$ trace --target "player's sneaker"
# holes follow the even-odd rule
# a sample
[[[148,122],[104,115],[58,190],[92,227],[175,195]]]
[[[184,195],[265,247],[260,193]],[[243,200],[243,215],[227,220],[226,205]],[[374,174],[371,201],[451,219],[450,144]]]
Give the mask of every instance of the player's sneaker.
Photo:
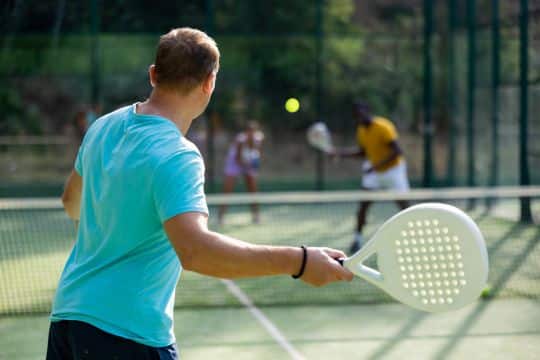
[[[358,231],[355,235],[354,239],[350,246],[349,252],[351,253],[349,254],[353,254],[359,250],[363,245],[364,239],[363,241],[363,237],[360,232],[359,234]]]
[[[257,213],[253,215],[252,219],[252,223],[255,224],[260,224],[260,222],[261,222],[259,213]]]

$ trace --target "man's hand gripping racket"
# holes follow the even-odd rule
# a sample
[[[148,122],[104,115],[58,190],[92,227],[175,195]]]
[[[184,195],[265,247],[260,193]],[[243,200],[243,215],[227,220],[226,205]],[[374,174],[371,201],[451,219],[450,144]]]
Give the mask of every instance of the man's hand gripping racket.
[[[488,273],[488,256],[483,236],[475,223],[467,214],[450,205],[435,203],[426,203],[413,206],[399,213],[384,223],[376,233],[364,247],[349,258],[337,260],[345,267],[358,276],[377,286],[399,301],[417,309],[430,312],[440,312],[458,309],[476,300],[486,285]],[[373,254],[377,254],[378,271],[364,265],[363,262]]]

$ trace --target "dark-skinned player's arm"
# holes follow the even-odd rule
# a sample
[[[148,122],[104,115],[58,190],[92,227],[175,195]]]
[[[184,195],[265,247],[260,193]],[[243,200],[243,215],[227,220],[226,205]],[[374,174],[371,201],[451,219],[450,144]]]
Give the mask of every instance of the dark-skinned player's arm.
[[[329,155],[332,156],[343,158],[352,158],[365,157],[365,152],[363,148],[357,146],[355,147],[340,149],[335,149],[329,152]]]
[[[370,172],[377,169],[382,168],[393,161],[398,157],[402,155],[403,153],[401,148],[396,140],[392,140],[388,145],[391,149],[391,152],[387,157],[376,164],[373,164],[372,168],[366,170],[365,172]]]

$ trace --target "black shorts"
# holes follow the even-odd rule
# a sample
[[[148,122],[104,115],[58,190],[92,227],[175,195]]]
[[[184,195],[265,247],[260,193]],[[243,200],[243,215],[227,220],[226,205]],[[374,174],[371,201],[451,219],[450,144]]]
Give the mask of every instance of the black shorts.
[[[158,348],[147,346],[127,339],[110,334],[84,322],[71,320],[51,322],[49,333],[47,354],[46,359],[51,360],[124,360],[128,359],[147,360],[174,360],[178,359],[176,344]]]

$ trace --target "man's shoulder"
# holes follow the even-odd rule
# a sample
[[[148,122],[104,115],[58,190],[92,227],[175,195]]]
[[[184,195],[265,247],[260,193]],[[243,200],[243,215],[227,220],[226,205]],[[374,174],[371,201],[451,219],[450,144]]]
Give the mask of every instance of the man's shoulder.
[[[204,161],[200,152],[196,145],[184,137],[180,137],[177,141],[171,142],[164,146],[153,147],[150,154],[154,177],[157,174],[174,174],[179,177],[186,178],[194,177],[203,178],[205,169]]]
[[[117,125],[121,120],[126,118],[129,116],[130,106],[125,106],[108,113],[101,116],[92,123],[88,130],[89,133],[100,133],[103,128],[105,128]]]
[[[385,131],[396,132],[397,130],[393,122],[387,118],[378,116],[374,117],[373,122],[381,131]]]
[[[179,149],[184,152],[194,153],[200,157],[202,157],[202,156],[198,147],[191,141],[185,137],[182,136],[180,139],[180,145]]]
[[[123,123],[123,119],[127,117],[129,113],[127,107],[124,107],[103,115],[94,121],[88,129],[85,135],[81,146],[86,147],[93,147],[97,143],[103,143],[101,140],[105,138],[109,138],[110,136],[114,136],[115,130]]]
[[[168,135],[160,139],[159,142],[152,147],[152,156],[160,163],[164,163],[173,158],[194,159],[202,162],[202,156],[197,146],[192,142],[180,134],[176,134],[173,132],[169,132]]]
[[[109,120],[113,120],[115,119],[128,117],[131,111],[132,107],[132,105],[127,105],[129,106],[124,106],[117,109],[101,116],[96,120],[96,122],[101,121],[101,122]]]
[[[374,116],[373,119],[374,123],[384,126],[390,126],[394,127],[394,125],[392,121],[388,118],[381,116]]]

